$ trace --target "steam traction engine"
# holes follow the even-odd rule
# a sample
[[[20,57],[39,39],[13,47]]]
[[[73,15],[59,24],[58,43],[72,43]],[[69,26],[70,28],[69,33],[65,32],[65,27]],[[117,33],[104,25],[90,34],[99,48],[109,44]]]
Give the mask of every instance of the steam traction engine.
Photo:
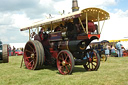
[[[35,23],[32,25],[21,29],[21,31],[28,30],[29,30],[29,40],[26,44],[25,46],[23,60],[24,58],[25,66],[29,69],[34,70],[38,69],[43,68],[43,65],[57,65],[57,67],[60,73],[64,75],[69,74],[71,74],[74,67],[74,65],[83,65],[86,70],[91,71],[98,70],[98,69],[100,65],[100,58],[98,53],[94,50],[90,48],[91,49],[87,49],[87,46],[95,39],[99,39],[100,37],[100,21],[104,21],[108,19],[109,19],[109,13],[101,9],[97,8],[88,8],[80,11],[76,11],[67,15],[64,15],[58,18],[46,20],[47,21],[42,21]],[[41,36],[39,30],[41,28],[43,31]],[[33,29],[36,29],[36,32],[33,32]],[[73,9],[75,8],[79,8],[77,7],[73,7]],[[34,36],[34,40],[30,40],[33,38]]]
[[[3,44],[3,46],[1,40],[0,43],[0,62],[7,63],[9,62],[9,58],[8,49],[8,45],[7,44]]]

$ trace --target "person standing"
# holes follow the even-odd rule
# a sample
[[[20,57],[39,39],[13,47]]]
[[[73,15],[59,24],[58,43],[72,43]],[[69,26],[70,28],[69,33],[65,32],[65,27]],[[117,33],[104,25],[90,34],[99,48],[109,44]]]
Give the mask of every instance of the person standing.
[[[9,44],[9,56],[11,56],[11,46]]]
[[[13,45],[13,56],[15,56],[15,47]]]
[[[48,35],[45,31],[44,33],[44,29],[42,27],[39,33],[38,32],[41,42],[42,46],[43,45],[45,53],[46,60],[50,65],[51,59],[50,48],[50,44],[48,39]]]
[[[122,45],[120,41],[119,40],[116,44],[116,46],[118,57],[122,57],[122,53],[123,55],[122,50]]]
[[[110,46],[108,44],[104,46],[106,47],[105,50],[105,56],[106,54],[108,58],[109,57],[110,51]]]

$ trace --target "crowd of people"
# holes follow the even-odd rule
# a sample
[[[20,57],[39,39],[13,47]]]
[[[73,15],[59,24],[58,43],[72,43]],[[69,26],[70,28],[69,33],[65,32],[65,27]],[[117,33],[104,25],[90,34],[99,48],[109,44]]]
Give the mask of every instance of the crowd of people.
[[[100,43],[91,45],[91,47],[99,52],[100,51],[104,51],[105,55],[107,55],[108,58],[110,55],[117,57],[122,57],[123,56],[123,52],[125,49],[119,40],[116,44],[110,45],[110,43]]]
[[[16,49],[14,45],[12,49],[10,45],[9,46],[8,48],[9,56],[15,56],[16,54],[15,55],[16,50],[21,50],[23,53],[23,48],[18,48]]]

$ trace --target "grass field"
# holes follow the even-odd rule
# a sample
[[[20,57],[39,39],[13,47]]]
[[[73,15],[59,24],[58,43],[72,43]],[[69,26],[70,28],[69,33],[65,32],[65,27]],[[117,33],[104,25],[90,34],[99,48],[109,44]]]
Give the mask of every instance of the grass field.
[[[58,72],[57,68],[52,67],[48,66],[45,66],[44,69],[34,71],[32,70],[25,69],[25,67],[20,68],[20,64],[22,59],[22,56],[10,56],[10,62],[8,63],[0,63],[0,85],[128,85],[128,57],[123,57],[119,58],[115,57],[109,57],[107,61],[105,62],[102,61],[99,69],[97,70],[99,71],[85,71],[85,70],[82,65],[75,66],[74,70],[72,75],[62,75]]]

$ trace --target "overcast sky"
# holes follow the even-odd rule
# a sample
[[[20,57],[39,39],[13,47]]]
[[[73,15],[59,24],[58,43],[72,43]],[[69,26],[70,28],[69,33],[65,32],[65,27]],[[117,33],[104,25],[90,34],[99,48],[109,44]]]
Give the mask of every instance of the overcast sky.
[[[2,43],[24,43],[28,41],[28,31],[20,31],[20,28],[25,26],[36,21],[42,20],[46,19],[46,15],[47,17],[50,13],[54,17],[57,15],[59,15],[59,10],[61,13],[64,9],[65,10],[65,14],[72,11],[71,9],[72,5],[72,0],[0,0],[0,40],[4,42]],[[128,8],[127,3],[128,5],[128,0],[78,0],[78,4],[80,8],[80,10],[90,7],[97,7],[105,10],[110,13],[110,19],[106,21],[101,35],[101,40],[104,39],[110,40],[113,39],[120,39],[126,37],[128,37],[128,25],[127,27],[128,21]]]

